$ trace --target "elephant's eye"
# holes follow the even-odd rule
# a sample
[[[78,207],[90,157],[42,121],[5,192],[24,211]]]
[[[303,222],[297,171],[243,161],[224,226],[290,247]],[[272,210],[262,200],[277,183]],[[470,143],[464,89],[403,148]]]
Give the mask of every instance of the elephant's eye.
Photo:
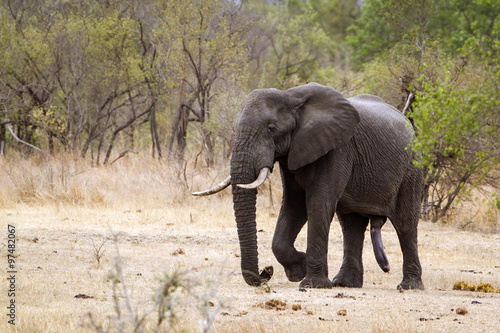
[[[267,130],[269,134],[274,134],[276,130],[276,127],[273,125],[269,125],[268,128],[268,130]]]

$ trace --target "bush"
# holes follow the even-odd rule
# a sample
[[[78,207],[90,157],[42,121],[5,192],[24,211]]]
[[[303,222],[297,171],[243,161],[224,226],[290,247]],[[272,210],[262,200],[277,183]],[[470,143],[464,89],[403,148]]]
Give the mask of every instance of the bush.
[[[490,172],[497,167],[500,160],[499,141],[500,108],[497,101],[499,80],[486,79],[463,88],[446,82],[433,84],[424,84],[424,92],[417,94],[416,106],[412,116],[418,127],[418,135],[414,143],[414,150],[421,153],[422,158],[419,164],[425,169],[425,189],[425,208],[434,222],[444,216],[466,185],[476,186],[496,183],[495,173]]]

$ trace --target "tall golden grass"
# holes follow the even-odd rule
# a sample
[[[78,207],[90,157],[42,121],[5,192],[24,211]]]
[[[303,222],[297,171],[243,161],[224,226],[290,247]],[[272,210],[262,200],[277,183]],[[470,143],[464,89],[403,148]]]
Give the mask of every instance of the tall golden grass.
[[[192,169],[192,163],[183,163],[165,160],[159,161],[148,156],[134,157],[125,157],[110,165],[94,167],[87,161],[67,155],[59,155],[48,160],[42,156],[34,156],[30,158],[15,157],[0,157],[0,208],[11,207],[17,203],[21,203],[41,205],[57,203],[90,206],[107,206],[119,204],[124,200],[149,205],[161,205],[167,203],[177,202],[188,198],[192,188],[199,186],[208,186],[213,181],[218,181],[218,173],[230,171],[227,167],[222,171],[218,170]],[[226,176],[221,174],[219,178]]]
[[[120,205],[124,201],[134,205],[154,207],[161,207],[166,204],[192,200],[190,193],[207,188],[224,179],[229,173],[229,165],[221,164],[214,168],[208,169],[192,159],[187,162],[181,162],[165,159],[160,161],[149,156],[126,156],[111,165],[94,167],[87,161],[68,155],[61,154],[47,160],[44,156],[36,155],[30,158],[23,158],[19,156],[0,157],[0,209],[14,206],[18,203],[37,205],[52,204],[61,204],[80,205],[90,207],[104,207]],[[500,216],[498,208],[498,188],[490,186],[481,189],[465,189],[449,213],[438,222],[466,230],[497,233],[500,229]],[[276,171],[262,191],[260,198],[272,206],[278,206],[281,198],[281,181]],[[230,190],[225,190],[221,195],[230,195]]]

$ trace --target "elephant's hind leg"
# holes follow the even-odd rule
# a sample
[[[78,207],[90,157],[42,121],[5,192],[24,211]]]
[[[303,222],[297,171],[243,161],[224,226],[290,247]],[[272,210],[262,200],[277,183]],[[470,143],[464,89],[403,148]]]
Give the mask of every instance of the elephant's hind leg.
[[[362,253],[364,237],[367,225],[368,225],[369,219],[356,213],[350,214],[337,214],[343,231],[343,243],[344,245],[343,260],[341,267],[338,273],[332,281],[333,286],[352,287],[362,287],[363,283],[363,274]]]
[[[397,232],[403,256],[403,281],[396,287],[399,289],[425,289],[421,278],[422,270],[418,256],[417,237],[417,230],[410,230],[394,225]]]
[[[405,177],[399,191],[395,218],[391,220],[397,233],[399,240],[403,256],[403,281],[398,285],[398,289],[425,289],[421,279],[422,271],[421,265],[419,260],[417,238],[417,229],[420,211],[420,199],[421,177],[419,170],[415,168],[411,168]]]

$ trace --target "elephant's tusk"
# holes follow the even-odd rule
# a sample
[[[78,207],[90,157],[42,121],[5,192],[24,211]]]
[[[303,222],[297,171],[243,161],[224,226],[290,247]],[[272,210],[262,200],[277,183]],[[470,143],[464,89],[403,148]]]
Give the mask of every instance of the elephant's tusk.
[[[269,173],[270,169],[266,167],[261,169],[258,177],[255,181],[249,184],[237,184],[238,187],[246,189],[254,189],[261,185],[266,179]]]
[[[208,190],[204,191],[196,192],[192,193],[192,195],[197,196],[206,196],[211,195],[217,193],[221,191],[227,187],[231,184],[231,176],[229,176],[222,182],[218,185]]]

